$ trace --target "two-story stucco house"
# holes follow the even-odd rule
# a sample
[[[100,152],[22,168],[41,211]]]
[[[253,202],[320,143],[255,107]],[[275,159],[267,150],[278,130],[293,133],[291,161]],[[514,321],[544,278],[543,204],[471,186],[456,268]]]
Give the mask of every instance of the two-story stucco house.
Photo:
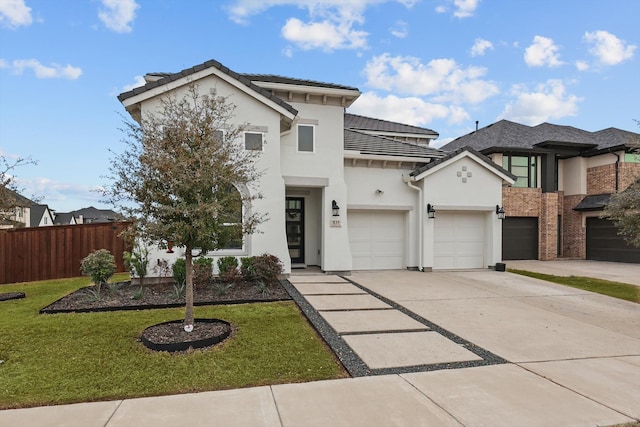
[[[318,265],[324,272],[343,272],[372,269],[421,269],[487,268],[501,261],[502,222],[497,213],[501,204],[503,186],[514,182],[515,177],[475,150],[461,150],[449,155],[429,147],[429,141],[439,136],[432,130],[349,114],[345,111],[360,95],[358,88],[271,75],[239,74],[212,60],[173,74],[147,74],[145,85],[120,95],[119,100],[135,120],[157,111],[161,98],[168,95],[183,97],[190,83],[196,83],[201,94],[214,89],[234,103],[237,123],[248,123],[242,141],[246,149],[261,151],[257,167],[264,172],[258,185],[264,198],[254,201],[250,209],[269,213],[269,220],[260,226],[260,233],[245,236],[243,241],[209,256],[248,256],[269,252],[283,260],[286,274],[293,268]],[[178,250],[171,254],[156,250],[151,257],[172,261],[183,254]]]
[[[503,205],[508,217],[503,222],[503,259],[532,259],[549,260],[562,257],[566,258],[629,262],[640,262],[640,249],[629,246],[617,233],[614,223],[606,218],[600,218],[611,194],[622,191],[640,177],[640,156],[630,151],[640,143],[640,134],[613,128],[590,132],[572,127],[545,123],[535,126],[525,126],[505,119],[454,140],[441,149],[448,151],[470,146],[483,153],[517,177],[515,185],[503,189]]]

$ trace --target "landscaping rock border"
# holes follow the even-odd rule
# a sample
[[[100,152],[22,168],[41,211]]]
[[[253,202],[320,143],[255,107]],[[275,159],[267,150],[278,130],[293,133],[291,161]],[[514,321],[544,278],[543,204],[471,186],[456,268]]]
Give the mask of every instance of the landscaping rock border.
[[[26,297],[25,293],[21,292],[7,292],[3,293],[0,293],[0,302],[5,301],[7,301],[17,299],[21,299]]]
[[[140,336],[140,340],[145,347],[155,351],[164,351],[172,353],[186,351],[190,349],[199,349],[209,347],[217,344],[228,338],[232,330],[230,323],[221,319],[209,318],[195,318],[196,327],[199,324],[214,324],[223,326],[222,331],[210,336],[189,341],[163,343],[152,341],[152,338],[148,337],[149,333],[152,329],[162,325],[171,325],[176,324],[183,325],[184,319],[164,322],[146,328]]]

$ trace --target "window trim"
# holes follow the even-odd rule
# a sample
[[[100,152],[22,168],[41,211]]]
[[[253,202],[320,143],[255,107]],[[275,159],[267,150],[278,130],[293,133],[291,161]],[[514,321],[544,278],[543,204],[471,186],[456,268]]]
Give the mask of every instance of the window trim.
[[[316,126],[313,124],[301,123],[296,126],[296,153],[304,153],[311,154],[315,153],[316,141]],[[312,145],[312,149],[310,151],[306,150],[300,150],[300,127],[307,127],[311,128]]]
[[[248,151],[255,151],[264,152],[264,132],[256,131],[252,130],[248,130],[243,132],[243,139],[244,149]],[[247,144],[246,137],[247,134],[253,134],[260,135],[261,137],[261,142],[260,149],[253,149],[247,148]]]
[[[525,178],[524,176],[514,173],[513,170],[512,160],[514,157],[519,158],[527,158],[527,177],[526,175],[527,183],[525,186],[516,186],[517,179],[512,186],[515,188],[538,188],[538,184],[539,160],[537,155],[529,154],[513,154],[503,153],[503,160],[502,162],[503,168],[510,172],[518,178]],[[517,165],[517,167],[525,167]]]

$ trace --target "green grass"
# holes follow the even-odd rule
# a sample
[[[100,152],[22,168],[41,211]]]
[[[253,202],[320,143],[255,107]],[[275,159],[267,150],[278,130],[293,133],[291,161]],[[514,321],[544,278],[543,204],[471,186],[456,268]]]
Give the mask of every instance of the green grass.
[[[208,350],[174,355],[149,350],[135,340],[146,327],[160,322],[183,318],[184,309],[166,309],[96,313],[39,315],[39,309],[88,283],[88,278],[80,278],[0,286],[0,292],[25,291],[26,299],[0,302],[0,360],[5,360],[0,366],[0,409],[89,401],[105,400],[308,381],[343,377],[347,375],[332,353],[302,315],[294,302],[287,302],[195,307],[196,317],[214,317],[231,322],[236,328],[235,334],[221,345]]]
[[[513,269],[508,269],[509,272],[531,277],[584,290],[606,295],[625,300],[640,303],[640,287],[629,284],[593,278],[576,276],[558,276]]]

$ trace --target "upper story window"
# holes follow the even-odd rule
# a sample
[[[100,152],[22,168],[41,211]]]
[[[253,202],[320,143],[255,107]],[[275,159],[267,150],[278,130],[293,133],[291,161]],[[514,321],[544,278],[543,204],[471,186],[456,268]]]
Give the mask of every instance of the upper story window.
[[[629,163],[640,163],[640,153],[625,153],[624,156],[624,162]]]
[[[299,152],[314,152],[314,139],[315,127],[312,125],[298,125],[297,128],[298,133],[297,150]]]
[[[256,132],[244,132],[244,139],[245,149],[248,150],[263,151],[263,134]]]
[[[537,188],[537,164],[538,164],[536,156],[519,156],[503,155],[503,168],[507,170],[517,177],[516,181],[513,185],[514,187]]]

